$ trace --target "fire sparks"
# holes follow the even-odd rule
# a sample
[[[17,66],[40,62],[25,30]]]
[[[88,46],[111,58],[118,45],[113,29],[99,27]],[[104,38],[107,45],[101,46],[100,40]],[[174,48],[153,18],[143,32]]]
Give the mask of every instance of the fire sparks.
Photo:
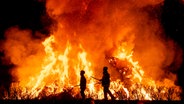
[[[149,16],[142,10],[145,5],[156,5],[161,2],[145,1],[145,3],[138,6],[140,2],[133,3],[135,7],[131,7],[132,2],[125,3],[119,1],[115,2],[111,1],[107,2],[101,1],[82,0],[82,3],[74,1],[70,3],[66,2],[61,3],[61,5],[57,4],[55,0],[47,0],[47,4],[46,6],[49,14],[57,23],[53,33],[39,44],[39,51],[34,52],[37,54],[31,54],[33,57],[26,57],[30,55],[21,56],[17,53],[27,50],[26,39],[30,41],[30,47],[35,42],[26,37],[24,41],[14,53],[8,50],[9,48],[5,48],[12,62],[18,65],[13,75],[17,77],[19,82],[11,86],[12,90],[10,94],[3,99],[39,99],[64,93],[68,93],[74,98],[80,98],[79,93],[80,71],[84,69],[87,82],[87,88],[85,91],[86,96],[96,99],[103,99],[103,89],[100,81],[95,80],[90,76],[96,76],[98,79],[102,77],[101,71],[103,66],[105,65],[109,66],[111,78],[110,90],[117,100],[181,100],[180,96],[181,90],[178,86],[174,85],[174,78],[164,77],[165,73],[161,73],[153,75],[152,72],[158,71],[162,72],[163,63],[167,61],[167,64],[172,63],[169,57],[173,55],[176,52],[167,53],[168,51],[165,43],[156,37],[160,32],[160,28],[157,19],[151,20]],[[16,38],[10,35],[9,40],[5,43],[5,47],[13,47],[14,50],[14,43],[18,43],[16,39],[23,39],[17,36]],[[19,56],[23,59],[16,63],[15,60]],[[21,76],[21,73],[28,73],[27,76]],[[28,70],[27,66],[33,68],[33,69]],[[141,22],[144,18],[146,23]],[[161,58],[156,60],[155,56]],[[10,34],[14,34],[14,31],[9,33]],[[153,24],[150,26],[146,25],[148,24]],[[16,31],[21,32],[21,29]],[[32,64],[28,62],[34,62]],[[42,56],[41,58],[37,56]]]

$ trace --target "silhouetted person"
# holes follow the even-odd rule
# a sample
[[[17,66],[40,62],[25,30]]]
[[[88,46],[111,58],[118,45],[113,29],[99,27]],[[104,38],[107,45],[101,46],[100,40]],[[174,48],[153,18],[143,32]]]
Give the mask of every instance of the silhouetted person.
[[[82,70],[80,73],[81,78],[80,79],[80,92],[83,100],[84,98],[85,100],[85,96],[84,92],[86,88],[86,79],[84,75],[85,73],[86,72]]]
[[[105,66],[103,69],[103,76],[101,80],[102,81],[102,85],[104,89],[103,88],[104,92],[104,99],[107,100],[107,95],[108,93],[113,101],[115,98],[112,94],[109,89],[110,83],[110,75],[107,70],[108,70],[108,67]]]

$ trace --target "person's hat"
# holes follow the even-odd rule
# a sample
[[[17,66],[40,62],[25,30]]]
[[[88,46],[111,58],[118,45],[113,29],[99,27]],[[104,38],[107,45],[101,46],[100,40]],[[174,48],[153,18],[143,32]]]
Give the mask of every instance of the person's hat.
[[[85,74],[85,71],[83,70],[81,70],[81,74]]]
[[[103,71],[107,71],[108,69],[109,68],[105,66],[103,69]]]

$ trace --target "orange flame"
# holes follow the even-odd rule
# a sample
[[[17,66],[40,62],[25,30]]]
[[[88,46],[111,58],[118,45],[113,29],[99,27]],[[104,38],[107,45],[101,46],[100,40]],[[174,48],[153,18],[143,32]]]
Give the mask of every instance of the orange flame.
[[[162,68],[176,61],[173,58],[176,52],[171,49],[173,48],[166,48],[171,46],[174,47],[173,41],[167,40],[160,40],[161,36],[156,37],[163,34],[157,18],[151,17],[149,13],[149,6],[153,7],[163,2],[163,0],[154,1],[152,0],[141,0],[142,2],[135,0],[135,2],[126,0],[125,1],[97,0],[79,0],[73,1],[47,0],[46,4],[47,12],[56,22],[53,32],[49,37],[41,41],[35,40],[30,37],[31,33],[25,30],[25,31],[15,28],[9,29],[6,34],[7,40],[3,47],[7,55],[14,64],[18,66],[12,74],[17,77],[19,81],[18,85],[12,84],[12,88],[16,88],[18,99],[32,99],[36,98],[40,99],[46,97],[63,93],[68,91],[74,98],[79,98],[79,91],[80,73],[81,69],[85,71],[85,76],[87,79],[87,88],[85,91],[86,96],[96,99],[103,99],[103,89],[100,83],[90,77],[92,76],[101,77],[101,70],[104,65],[109,66],[109,70],[111,77],[110,90],[117,100],[158,100],[169,99],[176,100],[180,99],[181,90],[178,86],[174,85],[175,75],[171,74],[167,78]],[[12,99],[12,92],[11,95],[8,99]],[[162,73],[153,74],[158,71]],[[30,50],[27,46],[32,47]],[[23,34],[21,38],[19,34]],[[13,52],[10,50],[16,50]],[[22,55],[19,53],[25,53]]]

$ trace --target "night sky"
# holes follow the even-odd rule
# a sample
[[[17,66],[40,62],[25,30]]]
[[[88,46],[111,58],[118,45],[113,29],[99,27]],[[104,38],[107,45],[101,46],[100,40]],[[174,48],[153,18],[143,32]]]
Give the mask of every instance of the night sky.
[[[41,38],[40,37],[34,36],[34,32],[38,31],[48,36],[50,31],[49,32],[49,28],[53,22],[46,13],[45,2],[44,0],[1,0],[0,3],[0,40],[4,40],[4,31],[9,28],[13,26],[18,26],[22,29],[31,29],[33,32],[33,37],[37,38]],[[165,0],[163,5],[162,8],[160,20],[162,25],[163,25],[166,36],[172,38],[184,51],[184,42],[183,44],[184,39],[183,39],[182,35],[184,35],[184,1],[183,4],[181,0]],[[0,50],[0,57],[1,61],[0,66],[0,85],[2,86],[6,86],[7,89],[9,85],[13,80],[11,79],[13,79],[9,73],[12,67],[16,67],[7,60],[8,59],[4,60],[4,54],[2,50]],[[178,77],[178,81],[176,81],[176,84],[180,85],[184,90],[184,62],[179,69],[175,72],[173,73],[177,73]]]

